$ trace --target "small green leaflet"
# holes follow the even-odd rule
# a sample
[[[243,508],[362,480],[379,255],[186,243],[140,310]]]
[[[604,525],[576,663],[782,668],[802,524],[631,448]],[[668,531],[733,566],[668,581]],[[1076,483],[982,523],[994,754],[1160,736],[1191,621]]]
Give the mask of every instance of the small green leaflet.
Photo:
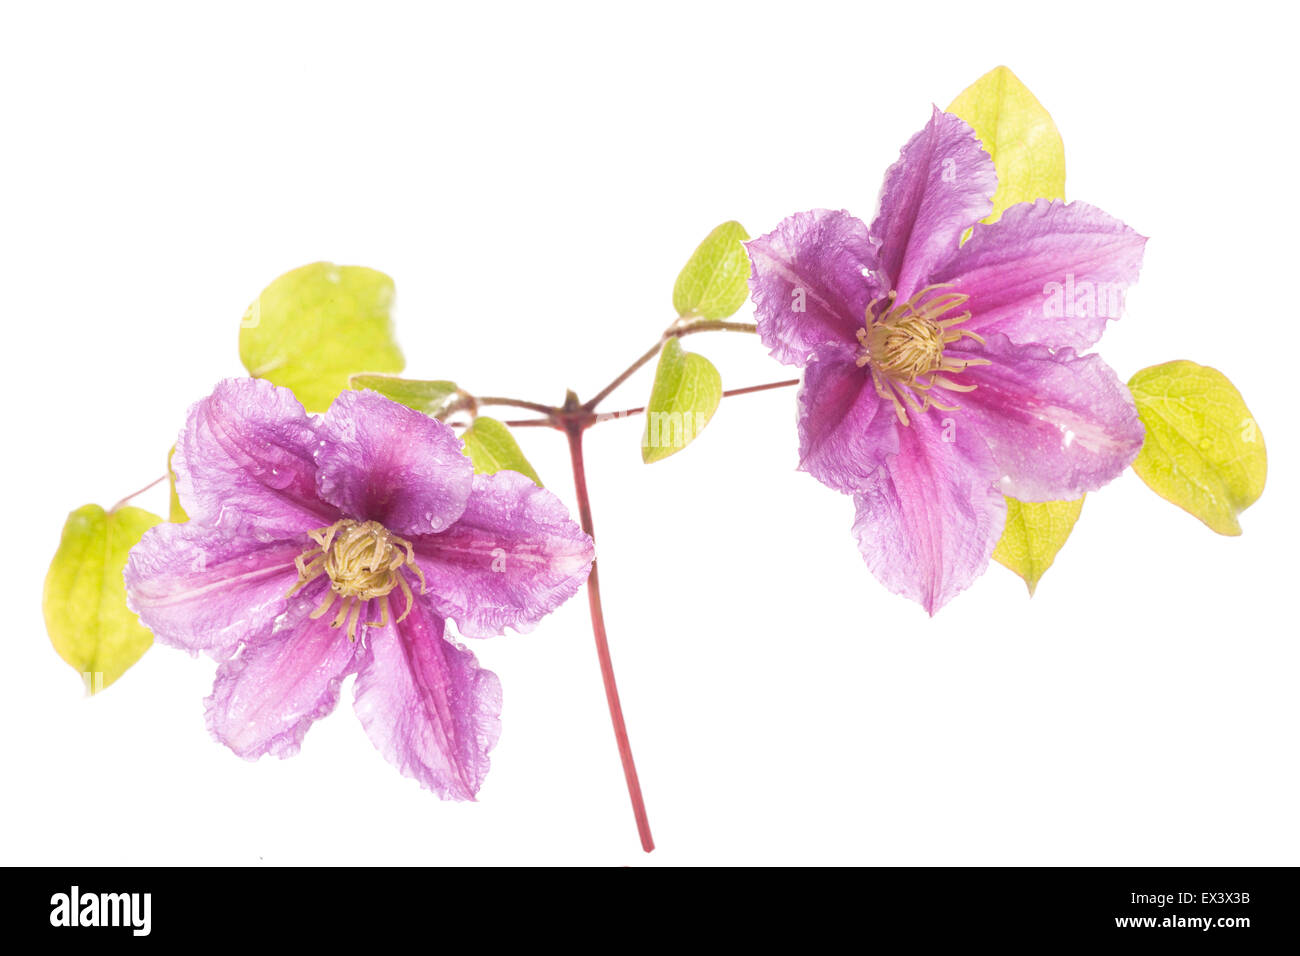
[[[445,414],[458,392],[458,387],[454,382],[439,380],[423,380],[405,379],[394,376],[371,374],[358,374],[350,377],[350,387],[357,390],[371,389],[401,404],[434,417],[440,417]]]
[[[993,197],[994,209],[984,222],[994,222],[1010,205],[1040,199],[1065,199],[1065,161],[1063,141],[1051,116],[1022,82],[1004,65],[990,71],[965,90],[950,105],[947,110],[968,122],[995,163],[999,185]]]
[[[722,395],[721,377],[714,365],[702,356],[684,351],[677,337],[666,342],[661,352],[650,397],[646,409],[646,428],[643,434],[642,447],[643,461],[648,464],[667,458],[686,446],[703,430],[719,405]]]
[[[1008,497],[1006,523],[1003,533],[992,555],[994,559],[1023,578],[1032,597],[1042,576],[1052,564],[1057,554],[1069,536],[1083,506],[1084,498],[1071,501],[1057,501],[1038,503],[1023,502]]]
[[[465,431],[462,436],[465,445],[464,452],[472,460],[475,474],[493,474],[502,470],[512,470],[522,473],[539,486],[543,484],[507,427],[496,419],[478,416]]]
[[[405,361],[394,339],[390,315],[394,294],[394,282],[382,273],[367,268],[319,262],[291,271],[273,281],[247,309],[241,324],[239,343],[241,360],[251,375],[291,389],[309,412],[323,412],[340,392],[349,387],[349,376],[362,372],[399,373]]]
[[[162,522],[161,517],[135,507],[123,506],[110,513],[91,503],[71,513],[66,521],[59,546],[46,576],[43,599],[43,611],[50,640],[58,654],[84,677],[88,691],[94,693],[113,683],[142,656],[152,643],[152,635],[127,607],[123,574],[128,553],[148,529]]]
[[[1145,441],[1132,468],[1152,490],[1191,514],[1222,535],[1241,535],[1238,515],[1261,496],[1266,481],[1267,457],[1263,435],[1237,389],[1220,371],[1188,361],[1175,361],[1140,370],[1128,381],[1146,432]]]
[[[708,320],[722,320],[738,312],[748,296],[749,257],[742,242],[750,238],[743,226],[736,221],[728,221],[715,228],[696,249],[678,276],[673,291],[673,306],[679,316],[702,318]]]

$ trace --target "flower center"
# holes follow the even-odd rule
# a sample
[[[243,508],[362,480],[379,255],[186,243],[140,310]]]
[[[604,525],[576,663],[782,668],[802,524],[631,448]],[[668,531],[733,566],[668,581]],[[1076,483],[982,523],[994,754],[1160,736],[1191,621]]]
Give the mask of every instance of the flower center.
[[[867,307],[864,327],[856,332],[861,347],[856,362],[859,367],[868,366],[878,395],[892,401],[899,420],[905,426],[910,424],[907,405],[920,414],[933,407],[948,411],[956,410],[957,406],[944,405],[932,396],[931,390],[937,387],[953,391],[971,392],[976,386],[959,384],[948,377],[974,365],[990,365],[987,359],[956,359],[945,356],[945,347],[966,336],[984,344],[982,337],[968,330],[953,328],[971,317],[969,310],[948,319],[944,316],[967,301],[968,295],[953,292],[935,293],[948,285],[934,285],[926,287],[904,303],[897,304],[897,293],[891,290],[885,298],[884,311],[877,315],[877,307],[883,300],[874,298]]]
[[[355,642],[357,626],[387,626],[390,618],[389,594],[399,587],[406,599],[405,609],[396,622],[403,620],[410,611],[414,599],[403,570],[408,568],[419,578],[422,594],[426,590],[425,579],[415,559],[411,542],[394,535],[376,521],[357,522],[351,519],[342,519],[330,526],[307,533],[316,546],[306,550],[294,560],[300,577],[287,596],[292,595],[322,575],[328,575],[330,583],[323,602],[309,615],[313,619],[321,619],[341,599],[340,608],[330,626],[338,629],[346,623],[349,640]],[[378,600],[381,617],[376,621],[360,622],[363,604],[372,599]]]

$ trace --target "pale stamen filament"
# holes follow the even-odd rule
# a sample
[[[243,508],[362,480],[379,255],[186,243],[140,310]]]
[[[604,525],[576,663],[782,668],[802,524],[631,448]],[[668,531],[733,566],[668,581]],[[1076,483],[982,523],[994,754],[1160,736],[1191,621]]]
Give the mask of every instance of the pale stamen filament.
[[[326,588],[324,601],[309,615],[313,619],[318,619],[324,616],[331,608],[338,595],[332,588]],[[295,586],[300,588],[301,585]]]
[[[352,609],[352,605],[355,599],[354,597],[346,597],[341,601],[338,613],[330,625],[333,628],[337,629],[346,621],[349,614]]]

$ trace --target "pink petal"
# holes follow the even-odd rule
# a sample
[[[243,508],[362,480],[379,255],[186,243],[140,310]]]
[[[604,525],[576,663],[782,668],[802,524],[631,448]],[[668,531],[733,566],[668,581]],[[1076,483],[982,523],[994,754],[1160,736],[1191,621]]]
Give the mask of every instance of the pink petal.
[[[204,650],[218,657],[230,656],[240,642],[262,633],[286,609],[286,596],[299,578],[294,559],[310,545],[306,538],[263,542],[192,523],[162,524],[150,529],[130,552],[125,572],[128,604],[161,643],[193,651]]]
[[[473,800],[488,769],[488,754],[499,738],[500,685],[494,673],[480,668],[471,652],[444,637],[444,622],[418,597],[409,615],[400,624],[366,629],[370,656],[360,670],[355,684],[355,708],[368,736],[390,763],[444,799]],[[394,603],[394,611],[405,603],[399,597]]]
[[[876,248],[864,223],[845,212],[820,209],[788,216],[774,231],[746,243],[752,266],[750,285],[760,337],[775,358],[786,364],[803,365],[819,350],[828,346],[856,345],[856,331],[864,325],[867,302],[881,293],[876,280],[864,273],[876,266]]]
[[[900,424],[891,401],[879,397],[867,368],[858,368],[851,359],[836,355],[825,355],[807,366],[804,383],[799,393],[800,468],[835,490],[850,493],[871,482],[876,471],[898,448],[897,430]]]
[[[1005,501],[994,485],[995,471],[981,440],[947,413],[933,409],[925,414],[911,413],[911,426],[898,429],[899,453],[876,472],[873,482],[854,497],[857,515],[853,530],[868,568],[891,590],[919,602],[931,615],[983,573],[1005,522]]]
[[[267,540],[328,525],[335,520],[332,509],[317,497],[314,455],[317,439],[314,428],[291,391],[260,379],[245,378],[222,380],[210,396],[193,405],[172,460],[179,498],[192,522],[221,526],[231,534]]]
[[[459,520],[447,531],[414,539],[417,560],[427,580],[427,598],[439,615],[453,619],[464,636],[485,637],[503,633],[508,626],[524,632],[578,591],[588,574],[594,554],[592,541],[570,517],[565,506],[554,494],[541,488],[519,473],[504,470],[495,474],[474,476],[472,493]]]
[[[1114,217],[1084,203],[1039,200],[1010,207],[994,225],[977,225],[969,241],[931,277],[934,283],[951,283],[956,290],[971,295],[965,306],[973,315],[962,327],[983,335],[999,331],[1018,343],[1036,343],[1053,347],[1088,348],[1102,336],[1107,320],[1120,318],[1125,290],[1138,279],[1146,239]]]
[[[206,700],[208,728],[214,736],[240,756],[250,760],[268,753],[285,758],[298,752],[303,737],[313,722],[334,710],[342,680],[353,671],[357,644],[349,641],[346,630],[330,628],[330,615],[314,621],[307,616],[319,602],[324,587],[318,586],[300,594],[278,626],[252,638],[235,658],[220,666],[212,695]]]
[[[961,406],[960,416],[987,444],[1003,478],[1003,493],[1027,501],[1071,500],[1101,487],[1119,475],[1133,460],[1143,444],[1144,431],[1128,389],[1098,355],[1078,356],[1069,347],[1054,353],[1040,345],[1013,345],[1004,334],[993,334],[985,346],[951,354],[955,357],[977,357],[992,360],[991,366],[972,366],[955,377],[956,382],[976,386],[974,391],[953,397]]]
[[[976,137],[972,128],[957,116],[935,109],[928,124],[902,148],[899,160],[886,172],[880,198],[880,210],[871,227],[871,235],[880,241],[880,265],[902,302],[933,281],[928,276],[957,252],[962,232],[990,213],[997,180],[993,162]]]
[[[416,535],[444,530],[460,516],[471,489],[474,467],[462,453],[463,444],[448,425],[368,390],[343,392],[337,397],[319,425],[323,442],[318,454],[320,495],[353,518],[377,521],[398,535]]]

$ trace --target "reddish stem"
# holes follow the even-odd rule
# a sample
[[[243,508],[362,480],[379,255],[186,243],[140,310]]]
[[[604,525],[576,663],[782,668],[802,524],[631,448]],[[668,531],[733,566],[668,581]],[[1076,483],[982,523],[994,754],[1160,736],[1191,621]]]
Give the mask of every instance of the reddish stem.
[[[555,411],[553,407],[540,403],[498,396],[476,396],[477,405],[494,406],[505,406],[526,409],[545,415],[549,415]]]
[[[643,850],[648,853],[655,848],[623,715],[607,638],[599,589],[597,563],[593,562],[586,584],[594,637],[614,733]],[[580,418],[567,418],[564,424],[568,439],[581,525],[584,531],[595,540],[586,480],[582,444],[583,433],[593,420]],[[571,404],[576,405],[576,396]]]
[[[644,412],[643,406],[612,414],[595,414],[596,407],[637,371],[656,356],[668,340],[703,331],[756,332],[756,327],[748,323],[691,321],[680,320],[662,334],[661,339],[586,403],[581,402],[573,391],[568,392],[562,408],[500,396],[477,397],[463,395],[467,401],[448,410],[470,409],[472,415],[481,405],[497,405],[524,409],[541,414],[541,418],[506,421],[507,427],[549,427],[564,431],[568,439],[581,526],[594,541],[594,532],[585,473],[582,440],[585,430],[600,421]],[[593,561],[586,584],[593,631],[609,712],[642,847],[647,854],[655,849],[625,722],[611,659],[600,594],[597,563]],[[729,390],[722,395],[728,397],[799,385],[798,378]]]
[[[726,331],[756,334],[757,328],[755,324],[723,321],[689,320],[680,320],[665,331],[658,342],[643,354],[596,395],[581,406],[583,411],[592,411],[607,397],[644,365],[657,356],[668,340],[700,332],[711,331]]]
[[[800,378],[780,381],[728,390],[722,393],[723,398],[755,393],[780,388],[795,386],[801,383]],[[634,408],[626,409],[615,412],[600,413],[597,420],[602,421],[634,416],[645,412],[645,406],[639,406]],[[539,420],[532,424],[547,424]]]
[[[109,509],[109,513],[115,512],[136,497],[151,489],[164,481],[168,480],[169,475],[164,475],[144,487],[124,497],[115,504]]]

